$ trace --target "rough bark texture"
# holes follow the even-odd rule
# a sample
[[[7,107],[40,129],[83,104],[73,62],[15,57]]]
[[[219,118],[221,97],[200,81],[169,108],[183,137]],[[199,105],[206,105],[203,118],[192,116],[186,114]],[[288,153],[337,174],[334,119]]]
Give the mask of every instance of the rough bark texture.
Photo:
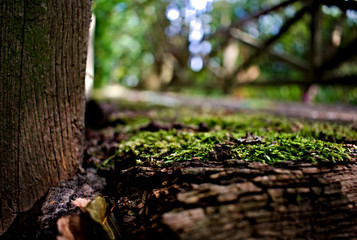
[[[84,108],[84,82],[88,31],[90,19],[90,0],[1,0],[0,5],[0,152],[0,197],[0,235],[5,232],[19,213],[27,211],[48,191],[49,187],[63,179],[67,179],[75,173],[82,155],[82,148]]]
[[[148,235],[157,239],[279,239],[357,239],[357,219],[356,214],[357,190],[357,181],[355,174],[357,167],[355,162],[338,164],[297,162],[285,162],[275,167],[259,163],[251,163],[239,160],[232,160],[203,162],[199,161],[192,161],[165,168],[133,167],[122,171],[118,178],[118,206],[117,215],[124,226],[125,234],[128,239],[148,239]]]

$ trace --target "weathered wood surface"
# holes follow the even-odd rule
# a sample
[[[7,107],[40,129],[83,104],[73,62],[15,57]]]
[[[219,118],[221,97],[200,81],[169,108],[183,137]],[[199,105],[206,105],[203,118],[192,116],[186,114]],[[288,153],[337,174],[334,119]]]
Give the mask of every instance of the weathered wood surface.
[[[0,173],[0,236],[8,228],[17,215],[30,209],[48,190],[51,186],[60,180],[67,179],[75,173],[83,154],[82,145],[84,125],[84,84],[88,31],[90,20],[90,0],[50,1],[28,0],[1,0],[0,5]]]
[[[134,167],[120,171],[120,175],[116,175],[118,183],[117,190],[119,209],[117,213],[129,239],[148,239],[148,236],[158,239],[294,239],[357,239],[357,217],[356,213],[357,191],[357,180],[356,176],[357,164],[353,162],[334,165],[326,163],[287,162],[275,167],[270,166],[260,163],[253,163],[237,160],[225,160],[208,162],[192,161],[165,168]]]

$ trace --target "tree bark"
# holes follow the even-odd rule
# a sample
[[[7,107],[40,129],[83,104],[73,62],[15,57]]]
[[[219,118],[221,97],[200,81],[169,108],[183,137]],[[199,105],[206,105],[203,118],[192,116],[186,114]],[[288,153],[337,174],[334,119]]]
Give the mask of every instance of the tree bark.
[[[0,99],[0,201],[0,236],[7,230],[18,214],[29,210],[40,198],[44,196],[50,187],[59,181],[71,177],[77,170],[82,154],[82,147],[84,123],[84,84],[88,31],[90,20],[90,0],[1,0],[0,5]]]
[[[228,159],[221,161],[190,161],[174,164],[168,168],[134,167],[123,170],[117,174],[118,184],[114,190],[118,192],[118,207],[116,214],[118,221],[122,223],[123,235],[128,239],[147,239],[147,235],[154,239],[210,239],[214,240],[233,239],[357,239],[357,223],[356,210],[357,196],[356,192],[357,184],[355,174],[357,167],[355,160],[348,162],[335,164],[329,163],[314,163],[303,161],[288,161],[272,166],[256,162],[247,162],[243,160]],[[224,154],[224,149],[217,153]],[[219,154],[218,159],[223,158]]]

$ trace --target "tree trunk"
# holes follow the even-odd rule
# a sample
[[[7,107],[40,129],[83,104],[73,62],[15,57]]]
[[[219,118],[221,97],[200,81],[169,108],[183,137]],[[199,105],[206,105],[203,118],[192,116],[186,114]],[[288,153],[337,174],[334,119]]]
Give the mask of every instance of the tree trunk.
[[[84,84],[88,31],[90,20],[90,0],[70,0],[66,1],[58,0],[45,1],[41,0],[1,0],[0,5],[0,144],[0,236],[7,230],[18,214],[29,210],[39,199],[45,195],[49,188],[59,181],[71,177],[77,170],[82,154],[82,147],[84,123]]]

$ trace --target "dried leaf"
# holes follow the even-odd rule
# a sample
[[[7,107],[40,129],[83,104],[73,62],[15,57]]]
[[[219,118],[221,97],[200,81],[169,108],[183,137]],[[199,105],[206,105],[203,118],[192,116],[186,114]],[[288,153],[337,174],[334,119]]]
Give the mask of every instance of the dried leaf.
[[[75,239],[72,232],[70,230],[69,224],[70,220],[69,216],[64,216],[66,217],[61,217],[57,222],[57,226],[59,234],[61,234],[55,239],[60,240],[73,240]]]
[[[246,134],[246,136],[242,138],[236,139],[236,142],[239,144],[250,144],[261,143],[262,141],[262,137],[257,136],[253,133],[251,133],[247,131]]]
[[[111,203],[107,203],[110,201],[105,198],[101,196],[98,195],[87,205],[86,210],[89,214],[92,219],[93,220],[101,225],[107,234],[107,237],[114,240],[121,239],[121,235],[119,225],[113,213],[114,206],[116,206]]]
[[[83,198],[78,198],[74,200],[70,203],[73,204],[75,206],[79,207],[82,212],[85,213],[86,211],[86,207],[89,203],[91,200]]]
[[[69,215],[67,216],[61,217],[57,222],[57,226],[59,235],[55,238],[58,240],[82,240],[86,239],[85,234],[87,230],[87,225],[82,221],[80,216],[78,215]]]

